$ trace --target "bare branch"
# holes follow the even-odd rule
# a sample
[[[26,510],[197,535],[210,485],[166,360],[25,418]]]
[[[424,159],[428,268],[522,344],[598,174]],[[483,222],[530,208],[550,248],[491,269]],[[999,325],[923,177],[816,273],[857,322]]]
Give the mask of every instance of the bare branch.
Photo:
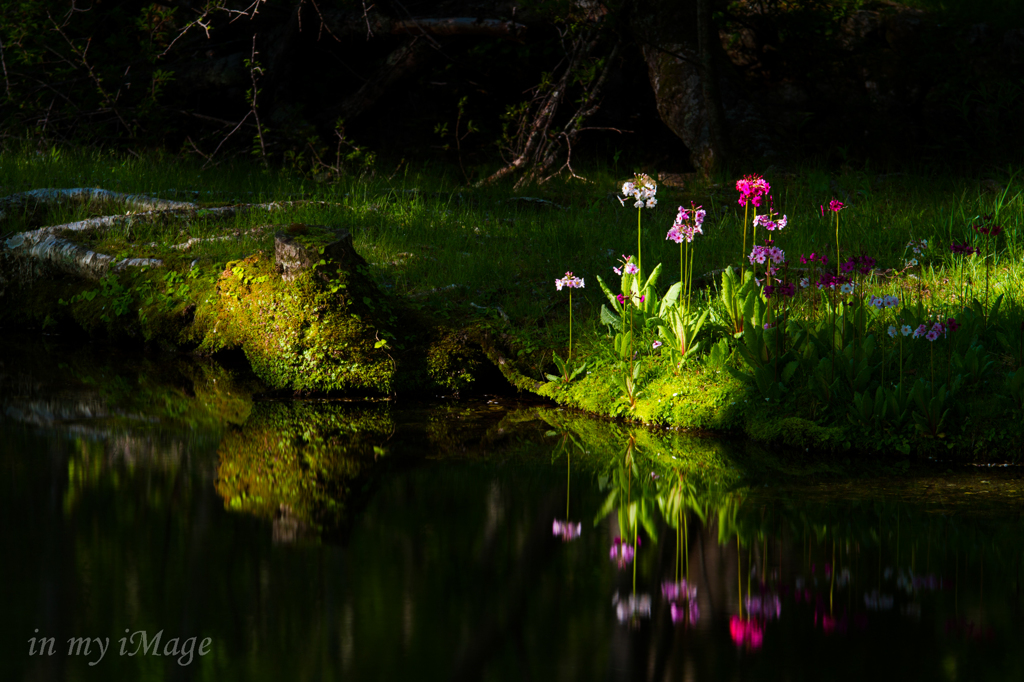
[[[442,18],[438,19],[422,19],[402,20],[392,23],[389,31],[393,34],[426,34],[436,36],[467,35],[502,36],[514,37],[519,35],[526,27],[513,21],[508,21],[474,18]]]

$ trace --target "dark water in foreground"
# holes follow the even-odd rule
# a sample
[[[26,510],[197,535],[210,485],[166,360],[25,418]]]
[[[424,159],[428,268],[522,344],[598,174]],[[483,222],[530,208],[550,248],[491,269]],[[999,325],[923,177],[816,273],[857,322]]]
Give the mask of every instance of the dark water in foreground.
[[[0,351],[0,607],[0,680],[1024,680],[1024,624],[1019,576],[1024,549],[1023,484],[1015,468],[836,484],[773,473],[771,456],[748,445],[651,433],[502,399],[423,405],[253,402],[245,382],[215,366],[36,346]]]

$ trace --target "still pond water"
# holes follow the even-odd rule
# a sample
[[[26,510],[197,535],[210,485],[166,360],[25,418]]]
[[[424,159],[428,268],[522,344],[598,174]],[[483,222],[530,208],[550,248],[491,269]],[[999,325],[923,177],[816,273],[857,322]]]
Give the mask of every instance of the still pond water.
[[[1024,680],[1024,623],[1019,579],[1024,542],[1024,484],[1016,468],[962,470],[835,482],[745,443],[633,429],[503,397],[433,404],[253,401],[251,384],[215,365],[35,342],[0,347],[0,478],[3,520],[0,544],[0,680],[1003,680]]]

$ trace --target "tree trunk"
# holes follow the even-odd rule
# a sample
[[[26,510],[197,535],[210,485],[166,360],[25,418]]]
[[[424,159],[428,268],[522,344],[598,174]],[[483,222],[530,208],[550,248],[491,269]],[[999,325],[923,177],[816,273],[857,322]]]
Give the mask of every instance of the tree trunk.
[[[710,19],[710,0],[642,0],[633,16],[633,33],[642,50],[661,120],[690,148],[691,164],[709,176],[721,167],[727,149],[733,149],[737,155],[762,158],[773,155],[777,145],[766,121],[756,105],[747,97],[742,83],[718,42],[716,32]],[[708,5],[702,11],[698,14],[701,4]],[[715,109],[720,109],[722,115],[716,116]]]

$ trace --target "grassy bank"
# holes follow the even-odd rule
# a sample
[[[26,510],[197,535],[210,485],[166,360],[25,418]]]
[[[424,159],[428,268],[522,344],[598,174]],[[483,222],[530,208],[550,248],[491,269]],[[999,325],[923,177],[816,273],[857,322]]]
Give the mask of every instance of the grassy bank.
[[[95,187],[213,205],[286,201],[292,204],[227,220],[194,215],[87,234],[88,245],[98,252],[165,259],[170,270],[206,273],[208,287],[229,262],[272,246],[275,225],[299,222],[348,228],[381,290],[401,297],[429,318],[454,327],[474,327],[498,334],[522,377],[543,383],[538,392],[587,411],[668,426],[744,431],[757,439],[805,448],[875,450],[903,458],[912,454],[1020,457],[1024,387],[1024,203],[1016,168],[994,168],[978,178],[910,169],[792,167],[759,169],[772,188],[759,207],[739,205],[733,177],[714,184],[687,177],[657,186],[657,206],[639,210],[620,202],[622,183],[633,175],[610,167],[583,173],[591,182],[556,181],[516,196],[505,186],[466,188],[450,168],[428,167],[336,177],[326,182],[252,166],[202,168],[188,162],[57,151],[50,154],[7,154],[0,157],[0,194],[42,187]],[[112,213],[111,206],[71,204],[23,210],[0,225],[5,237],[17,231]],[[679,245],[666,237],[680,206],[705,209],[701,233]],[[752,234],[749,223],[769,207],[787,219],[785,228]],[[753,246],[774,247],[774,284],[766,278],[767,262],[750,262]],[[569,270],[586,283],[583,288],[558,291],[553,283]],[[162,294],[174,299],[182,284],[167,274]],[[614,274],[626,266],[625,253],[642,272]],[[648,281],[657,263],[663,264],[657,281]],[[35,320],[44,324],[46,310],[35,310]],[[828,209],[833,199],[844,204],[836,213]],[[113,291],[108,281],[94,290]],[[170,249],[193,239],[188,249]]]

